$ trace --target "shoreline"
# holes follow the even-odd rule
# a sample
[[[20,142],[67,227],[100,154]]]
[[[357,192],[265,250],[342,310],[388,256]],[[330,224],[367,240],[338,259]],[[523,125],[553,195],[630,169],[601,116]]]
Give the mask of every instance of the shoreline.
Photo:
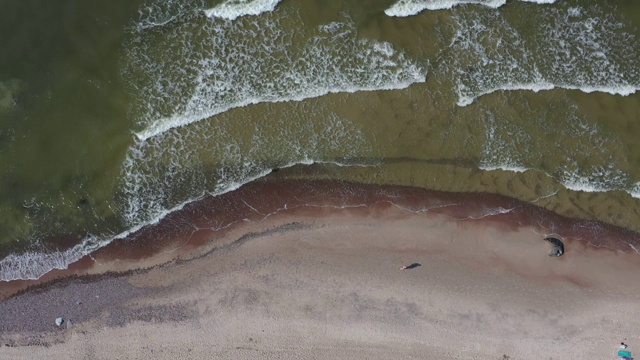
[[[212,198],[190,206],[165,222],[136,234],[138,241],[119,241],[68,269],[50,274],[38,284],[6,284],[21,292],[0,300],[0,356],[17,359],[44,356],[51,358],[107,358],[115,345],[125,358],[217,357],[239,359],[254,356],[269,359],[302,357],[351,359],[396,357],[421,358],[494,358],[541,359],[568,353],[587,358],[613,358],[614,345],[627,338],[632,350],[640,343],[632,334],[640,333],[640,285],[634,280],[640,267],[640,256],[633,252],[593,246],[590,238],[577,239],[574,234],[602,236],[602,228],[586,228],[583,223],[554,217],[508,199],[482,194],[446,194],[407,188],[384,189],[340,182],[296,181],[285,184],[262,182],[222,199]],[[203,210],[224,202],[231,225],[217,230],[202,230],[211,213]],[[566,252],[562,257],[548,257],[551,246],[542,239],[551,233],[562,235]],[[165,235],[163,246],[148,247],[157,234]],[[56,327],[54,318],[63,316],[71,326]],[[599,245],[619,245],[622,240],[613,238]],[[420,264],[404,272],[399,266]],[[552,223],[554,232],[544,229]]]
[[[113,274],[147,269],[181,259],[187,259],[203,249],[225,244],[216,244],[217,239],[226,237],[228,231],[232,231],[249,223],[263,222],[273,215],[293,211],[304,217],[316,218],[344,208],[354,212],[376,212],[372,208],[382,203],[402,209],[407,213],[421,213],[440,214],[448,217],[452,221],[486,222],[503,229],[514,229],[522,227],[536,227],[541,234],[541,239],[545,236],[559,236],[563,242],[583,242],[591,247],[605,251],[636,252],[640,249],[640,234],[605,223],[567,218],[539,207],[500,195],[484,193],[451,193],[400,186],[386,186],[362,184],[333,180],[295,180],[263,179],[245,185],[231,192],[215,197],[209,197],[186,205],[183,209],[170,214],[157,223],[143,228],[123,239],[118,239],[73,263],[65,270],[54,269],[36,280],[16,280],[0,283],[0,301],[34,287],[39,288],[68,277],[96,276],[105,273]]]

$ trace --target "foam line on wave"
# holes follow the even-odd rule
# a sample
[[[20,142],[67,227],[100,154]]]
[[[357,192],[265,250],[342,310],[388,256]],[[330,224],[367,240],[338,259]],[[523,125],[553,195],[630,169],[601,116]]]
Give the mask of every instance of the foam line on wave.
[[[631,196],[637,199],[640,199],[640,181],[637,181],[628,192]]]
[[[267,108],[261,114],[254,114],[248,109],[239,109],[235,115],[222,114],[213,122],[200,122],[185,128],[174,129],[145,141],[139,141],[130,148],[121,169],[122,189],[126,199],[122,214],[127,224],[145,223],[157,215],[188,199],[198,198],[205,192],[215,192],[231,184],[245,181],[282,164],[332,160],[333,156],[327,158],[327,154],[341,154],[340,162],[352,163],[351,159],[372,158],[367,138],[360,129],[349,121],[315,104],[299,103],[282,111]],[[194,164],[208,164],[205,166],[194,166]]]
[[[531,10],[529,15],[538,24],[523,31],[519,24],[507,18],[499,11],[456,12],[453,17],[459,27],[454,34],[450,47],[453,59],[441,65],[443,71],[452,73],[455,83],[459,106],[469,105],[478,97],[498,91],[527,90],[536,92],[558,88],[581,91],[586,93],[599,92],[627,96],[640,90],[640,42],[623,16],[607,5],[599,6],[537,7]]]
[[[271,173],[273,169],[267,169],[252,177],[236,182],[230,183],[214,192],[205,194],[198,198],[189,199],[170,209],[163,211],[146,223],[138,224],[119,234],[102,238],[90,235],[84,238],[82,242],[65,251],[46,252],[30,251],[20,254],[11,254],[0,260],[0,281],[29,280],[35,280],[53,270],[62,270],[67,269],[69,265],[94,252],[108,245],[115,240],[125,238],[143,228],[158,223],[168,215],[181,209],[188,204],[207,196],[216,196],[233,191],[248,183],[263,177]],[[316,161],[308,159],[295,162],[280,167],[285,168],[303,164],[310,165],[316,163],[330,163],[340,166],[371,166],[367,164],[360,165],[326,161]]]
[[[540,80],[540,82],[523,84],[508,84],[498,87],[482,91],[472,95],[466,94],[458,87],[458,100],[456,104],[462,107],[470,105],[479,97],[499,91],[519,91],[523,90],[536,92],[548,90],[552,90],[557,88],[569,90],[577,90],[586,93],[600,92],[614,95],[629,96],[640,90],[640,85],[616,84],[612,86],[577,86],[569,84],[555,84],[546,80]]]
[[[528,106],[527,97],[510,94],[497,96],[492,104],[478,103],[474,112],[485,128],[484,149],[479,159],[478,168],[487,171],[500,170],[513,173],[521,173],[533,171],[542,173],[569,190],[580,192],[606,192],[617,191],[626,192],[637,199],[640,182],[625,170],[629,165],[625,149],[617,137],[609,132],[587,114],[580,113],[578,106],[568,98],[548,97],[549,108],[533,108]],[[574,139],[572,145],[557,141],[557,137]],[[506,109],[495,103],[503,104],[507,101],[512,108]]]
[[[48,253],[32,251],[20,254],[11,254],[0,261],[0,281],[27,280],[34,280],[55,269],[66,269],[71,264],[107,245],[116,239],[123,238],[146,226],[157,223],[169,214],[182,208],[189,203],[198,199],[191,199],[170,210],[166,211],[148,223],[139,225],[117,235],[102,239],[92,236],[86,237],[83,242],[67,250]],[[559,182],[566,188],[575,191],[593,192],[624,191],[635,198],[640,199],[640,182],[636,183],[634,187],[628,190],[616,188],[605,184],[593,184],[593,177],[574,174],[574,176],[565,178]],[[241,183],[235,183],[217,193],[219,195],[236,189],[243,185],[268,174],[272,170],[267,170],[258,176]],[[525,171],[538,171],[533,169],[514,169],[507,167],[497,166],[493,169],[482,169],[489,172],[498,169],[517,173]],[[282,167],[293,166],[297,164],[310,164],[315,161],[308,160]],[[335,162],[333,163],[340,166],[354,166],[351,164],[347,165]]]
[[[265,12],[273,11],[281,0],[228,0],[214,7],[204,10],[205,15],[208,17],[215,17],[233,20],[239,17],[249,15],[258,15]]]
[[[497,8],[503,6],[508,0],[400,0],[384,11],[386,15],[396,17],[405,17],[415,15],[425,10],[439,10],[450,9],[456,6],[468,4],[480,5],[492,8]],[[541,4],[551,4],[555,2],[555,0],[521,0],[519,1]]]
[[[137,92],[136,116],[143,129],[134,134],[141,140],[146,140],[172,129],[196,122],[235,108],[263,102],[277,102],[298,101],[331,93],[403,89],[415,83],[426,81],[427,71],[425,64],[407,58],[403,52],[395,49],[390,43],[359,38],[354,24],[348,19],[343,22],[334,22],[309,29],[300,24],[283,29],[280,21],[285,16],[289,22],[299,22],[295,10],[263,14],[252,21],[186,18],[182,24],[167,29],[160,40],[157,32],[141,32],[128,49],[130,65],[128,71],[138,76],[128,76]],[[174,59],[174,53],[183,53],[189,56]],[[191,25],[199,22],[200,29]],[[165,41],[168,36],[172,42]]]
[[[9,255],[0,261],[0,281],[37,279],[53,269],[65,269],[71,264],[107,245],[117,239],[122,239],[146,226],[156,224],[170,214],[180,210],[190,203],[207,196],[217,196],[237,189],[243,185],[263,177],[271,172],[272,168],[249,163],[248,169],[244,169],[248,162],[237,164],[238,157],[251,157],[251,153],[238,154],[228,150],[225,145],[231,142],[220,133],[216,135],[220,141],[212,144],[222,146],[218,151],[224,153],[227,161],[235,166],[242,168],[239,175],[226,175],[221,183],[211,189],[204,188],[175,202],[167,203],[161,199],[163,194],[175,188],[177,180],[168,175],[171,180],[168,184],[163,184],[163,177],[157,177],[158,163],[163,163],[162,156],[177,150],[171,162],[180,174],[189,173],[182,166],[188,168],[188,164],[178,164],[180,160],[188,162],[203,148],[198,145],[193,148],[185,149],[185,143],[199,144],[198,139],[208,137],[204,126],[188,133],[181,139],[176,130],[154,138],[149,142],[139,142],[132,147],[122,169],[123,173],[124,191],[128,196],[123,215],[129,225],[129,229],[116,235],[100,238],[96,236],[87,236],[82,242],[67,250],[44,253],[36,251]],[[299,147],[301,152],[293,161],[277,167],[284,168],[300,164],[329,163],[341,166],[371,166],[363,163],[320,160],[313,151],[326,146],[333,148],[341,144],[348,144],[350,149],[354,150],[365,141],[355,128],[349,127],[349,123],[336,116],[325,117],[322,128],[323,132],[317,137],[330,144],[317,143],[301,136],[284,136],[288,141],[287,148]],[[253,154],[264,155],[268,151],[257,145]],[[304,128],[299,122],[293,127],[297,129]],[[208,157],[213,153],[215,149],[209,149]],[[189,178],[200,184],[199,178]],[[312,127],[319,122],[311,120]],[[260,129],[256,128],[257,133],[264,133]],[[305,110],[308,115],[314,112]],[[296,143],[295,138],[303,143]],[[306,144],[307,139],[312,143]]]
[[[498,170],[517,174],[532,171],[541,172],[553,179],[567,189],[578,192],[590,192],[592,193],[618,191],[626,192],[633,197],[640,199],[640,181],[634,185],[629,185],[628,175],[622,172],[609,169],[600,168],[594,169],[591,173],[587,173],[569,169],[560,169],[557,174],[550,174],[541,170],[527,167],[508,160],[503,163],[481,164],[478,168],[484,171],[494,171]]]
[[[547,176],[555,180],[565,188],[569,190],[577,192],[602,193],[617,191],[624,192],[636,199],[640,199],[640,182],[628,186],[628,176],[620,171],[603,172],[597,172],[589,174],[568,170],[564,170],[555,175],[543,172]],[[482,165],[478,168],[484,171],[494,171],[498,170],[517,174],[531,171],[542,172],[541,170],[506,163],[484,166]]]

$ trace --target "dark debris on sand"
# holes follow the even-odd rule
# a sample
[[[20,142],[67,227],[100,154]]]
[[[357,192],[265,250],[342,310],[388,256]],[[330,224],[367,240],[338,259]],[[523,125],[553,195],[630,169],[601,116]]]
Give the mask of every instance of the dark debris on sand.
[[[31,291],[0,301],[0,334],[22,332],[44,332],[58,329],[55,323],[55,318],[62,317],[75,323],[80,323],[96,317],[103,311],[120,305],[131,298],[142,294],[144,289],[135,287],[122,278],[106,278],[88,283],[80,279],[74,279],[64,284],[55,285],[44,289]]]
[[[133,298],[146,297],[152,294],[160,296],[165,289],[153,289],[137,287],[129,283],[124,277],[118,276],[114,277],[102,276],[71,279],[41,288],[32,289],[16,296],[0,301],[0,346],[46,346],[63,341],[65,332],[84,322],[99,318],[107,326],[123,326],[132,321],[164,322],[169,321],[184,321],[196,316],[194,309],[180,305],[146,306],[137,307]],[[64,324],[57,326],[55,320],[59,317],[64,317]]]

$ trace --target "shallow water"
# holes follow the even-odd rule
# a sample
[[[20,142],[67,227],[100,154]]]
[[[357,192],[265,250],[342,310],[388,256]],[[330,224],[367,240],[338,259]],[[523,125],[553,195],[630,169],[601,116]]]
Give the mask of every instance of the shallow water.
[[[67,0],[54,4],[3,1],[0,22],[0,176],[0,279],[32,277],[47,268],[58,268],[205,195],[224,193],[277,169],[297,164],[325,163],[341,165],[315,168],[304,176],[412,186],[454,192],[492,192],[516,198],[568,216],[604,222],[640,231],[640,152],[636,151],[640,106],[640,6],[631,1],[479,2],[471,4],[417,0],[413,9],[437,6],[443,10],[425,9],[412,16],[388,16],[395,1],[234,1],[221,8],[214,1],[114,1],[94,4]]]

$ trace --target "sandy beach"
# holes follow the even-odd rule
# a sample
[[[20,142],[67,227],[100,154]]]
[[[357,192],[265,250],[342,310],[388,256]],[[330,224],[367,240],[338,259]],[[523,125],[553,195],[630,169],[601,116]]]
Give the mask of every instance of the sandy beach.
[[[0,360],[81,359],[304,359],[615,360],[623,346],[640,358],[640,0],[162,0],[58,1],[3,1],[0,10],[0,294]]]
[[[365,206],[336,205],[336,195],[325,193],[335,206],[301,205],[279,207],[279,211],[268,213],[254,203],[250,206],[259,217],[241,215],[222,231],[191,231],[187,241],[164,241],[164,247],[148,257],[135,256],[144,240],[127,250],[117,244],[70,270],[47,275],[61,280],[0,300],[0,358],[5,359],[213,359],[562,359],[614,359],[616,345],[625,340],[633,351],[640,346],[640,285],[636,280],[640,265],[640,257],[636,252],[591,245],[587,241],[574,239],[559,226],[566,252],[562,257],[547,256],[552,247],[542,239],[549,234],[547,228],[514,219],[514,211],[490,216],[462,216],[461,209],[415,211],[416,196],[408,196],[395,202],[375,201]],[[489,201],[470,197],[464,211],[474,214]],[[2,288],[6,297],[19,286],[9,283]],[[66,322],[58,328],[53,321],[62,316]],[[400,266],[413,264],[412,268],[402,271]],[[296,187],[288,187],[295,198]]]

